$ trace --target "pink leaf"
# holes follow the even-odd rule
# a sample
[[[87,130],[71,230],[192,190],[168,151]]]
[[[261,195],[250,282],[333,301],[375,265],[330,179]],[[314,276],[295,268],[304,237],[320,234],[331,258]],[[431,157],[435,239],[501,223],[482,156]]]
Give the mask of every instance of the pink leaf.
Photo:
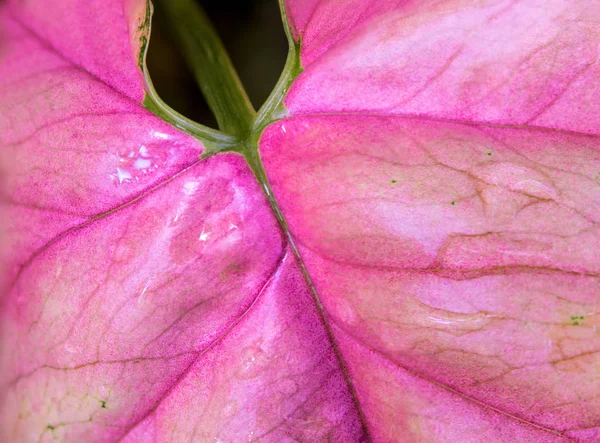
[[[26,1],[8,0],[14,6],[9,13],[20,23],[21,31],[35,36],[38,44],[70,62],[79,69],[87,72],[121,93],[138,102],[143,100],[145,85],[138,65],[141,48],[140,42],[143,32],[145,21],[149,19],[146,0],[89,0],[85,2],[74,0]],[[53,67],[53,63],[37,65],[39,71]],[[22,78],[23,74],[20,69],[14,69],[11,74]]]
[[[600,265],[600,198],[599,19],[597,2],[386,2],[287,1],[295,36],[303,42],[301,58],[305,68],[285,100],[292,116],[268,128],[261,140],[261,153],[273,190],[327,313],[372,437],[379,441],[553,441],[567,438],[592,442],[600,437],[600,383],[595,371],[599,364],[600,339],[597,333]]]
[[[482,433],[490,441],[556,441],[557,434],[577,438],[583,431],[596,436],[600,414],[598,368],[600,339],[597,333],[600,261],[600,187],[593,178],[600,170],[600,141],[594,136],[544,130],[504,128],[393,117],[336,115],[293,117],[270,127],[262,137],[261,150],[273,189],[339,341],[340,350],[352,376],[371,434],[376,441],[480,441]],[[504,438],[507,431],[515,440]]]
[[[286,103],[293,114],[344,112],[361,112],[424,116],[455,120],[541,126],[597,134],[600,128],[599,43],[600,1],[547,0],[466,2],[462,0],[417,2],[406,0],[350,1],[341,6],[335,0],[321,1],[287,0],[296,32],[303,39],[302,60],[306,68],[288,95]]]
[[[598,1],[495,1],[285,0],[293,36],[301,41],[302,72],[284,99],[290,116],[266,128],[258,146],[275,198],[290,228],[284,233],[246,162],[236,153],[223,153],[201,161],[202,144],[142,109],[145,87],[138,63],[145,43],[146,2],[139,0],[76,2],[29,0],[0,6],[0,141],[4,183],[2,259],[7,269],[0,313],[0,436],[7,441],[279,441],[521,442],[595,441],[600,439],[598,303],[600,298],[600,165],[599,10]]]
[[[85,441],[206,439],[257,436],[276,440],[284,434],[306,440],[331,435],[343,440],[354,440],[363,430],[336,356],[300,273],[261,189],[241,156],[227,153],[200,162],[201,144],[142,109],[135,81],[138,46],[128,46],[127,27],[138,26],[139,19],[121,19],[122,3],[70,5],[64,16],[43,17],[41,2],[29,2],[26,9],[5,7],[0,14],[2,35],[0,140],[8,196],[2,211],[8,244],[2,248],[9,289],[2,299],[0,379],[0,434],[5,441]],[[78,13],[106,18],[107,36],[94,36],[97,22],[83,20]],[[72,20],[73,40],[61,31]],[[132,78],[117,69],[131,62]],[[131,48],[118,60],[113,49]],[[207,373],[216,378],[209,384]]]

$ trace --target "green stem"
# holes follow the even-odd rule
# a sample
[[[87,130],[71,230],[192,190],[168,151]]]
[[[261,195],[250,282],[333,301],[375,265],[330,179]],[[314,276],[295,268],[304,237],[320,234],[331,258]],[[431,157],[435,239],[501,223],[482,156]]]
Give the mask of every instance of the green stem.
[[[249,134],[256,116],[256,112],[252,106],[229,57],[217,33],[203,10],[194,0],[154,0],[162,11],[163,10],[170,23],[175,36],[189,65],[193,70],[196,79],[209,106],[216,118],[219,128],[227,134],[241,138],[246,138]]]
[[[155,89],[148,70],[146,62],[148,47],[148,43],[151,32],[151,19],[154,10],[152,2],[148,1],[145,21],[140,29],[142,32],[140,39],[141,44],[139,66],[143,73],[147,88],[146,95],[143,102],[144,107],[152,112],[167,122],[172,124],[183,131],[193,136],[202,142],[204,147],[204,158],[220,151],[230,150],[237,145],[239,141],[237,138],[192,121],[171,108],[160,98]]]
[[[237,145],[239,141],[236,137],[230,136],[219,131],[197,123],[187,118],[171,108],[158,96],[146,68],[144,69],[145,80],[148,88],[148,92],[143,103],[144,107],[166,121],[172,124],[176,127],[200,140],[203,143],[205,150],[204,156],[209,156],[217,152],[231,149]]]
[[[265,127],[274,121],[285,117],[287,114],[283,101],[293,81],[299,76],[302,71],[300,60],[300,49],[301,41],[295,42],[292,36],[283,0],[279,0],[280,10],[285,33],[288,41],[289,47],[288,53],[283,71],[274,89],[260,109],[254,125],[253,132],[259,135]]]

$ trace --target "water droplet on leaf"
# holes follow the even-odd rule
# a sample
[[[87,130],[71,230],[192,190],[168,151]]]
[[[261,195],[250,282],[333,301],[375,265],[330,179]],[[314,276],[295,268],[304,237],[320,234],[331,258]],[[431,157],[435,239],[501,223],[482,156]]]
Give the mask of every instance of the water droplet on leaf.
[[[241,356],[240,365],[237,373],[240,379],[251,379],[256,377],[266,370],[269,362],[269,358],[265,352],[259,347],[247,347],[242,351]]]
[[[280,392],[286,396],[288,397],[298,392],[298,387],[297,383],[290,379],[285,379],[280,383],[279,388]]]

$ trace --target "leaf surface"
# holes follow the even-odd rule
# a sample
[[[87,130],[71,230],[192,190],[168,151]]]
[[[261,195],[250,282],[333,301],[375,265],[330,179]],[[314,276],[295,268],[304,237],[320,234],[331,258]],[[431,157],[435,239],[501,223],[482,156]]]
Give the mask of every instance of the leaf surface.
[[[286,1],[294,36],[302,42],[301,59],[305,68],[285,99],[291,116],[268,128],[261,139],[261,153],[274,194],[325,309],[354,386],[371,436],[377,441],[594,441],[599,438],[598,327],[600,170],[598,51],[600,22],[597,2],[474,2],[299,1]]]
[[[255,436],[277,442],[285,435],[303,439],[356,440],[363,430],[331,346],[293,255],[254,176],[240,154],[224,154],[200,161],[201,144],[141,108],[144,91],[137,62],[144,38],[132,40],[145,20],[145,2],[127,3],[114,1],[70,4],[41,2],[4,6],[0,14],[2,35],[0,140],[7,195],[2,211],[8,246],[2,250],[8,288],[2,299],[0,381],[2,397],[0,430],[5,441],[176,441],[251,438]],[[96,35],[98,23],[106,26]]]
[[[593,178],[600,165],[597,138],[545,131],[490,128],[393,117],[311,116],[290,118],[268,129],[262,140],[262,153],[275,195],[326,310],[358,394],[373,438],[378,441],[479,441],[482,434],[495,441],[547,441],[561,441],[553,432],[575,438],[595,435],[598,418],[598,296],[598,211],[600,188]]]
[[[600,73],[598,58],[600,7],[599,1],[537,0],[518,1],[496,0],[471,2],[459,0],[422,2],[381,0],[369,2],[358,0],[345,2],[289,0],[288,5],[296,35],[303,38],[302,61],[306,69],[295,83],[285,102],[292,114],[340,112],[365,112],[401,115],[413,115],[465,121],[540,126],[598,134],[600,125],[600,93],[597,86]]]
[[[147,90],[139,65],[147,39],[148,12],[144,1],[43,2],[11,2],[0,8],[0,141],[5,181],[3,262],[9,271],[1,309],[0,430],[7,441],[394,441],[413,442],[594,441],[600,438],[597,313],[599,300],[600,129],[597,1],[444,1],[286,0],[285,7],[304,70],[284,98],[289,116],[266,127],[258,147],[275,199],[290,229],[281,228],[249,167],[239,154],[223,153],[200,160],[207,147],[146,111],[141,105]]]

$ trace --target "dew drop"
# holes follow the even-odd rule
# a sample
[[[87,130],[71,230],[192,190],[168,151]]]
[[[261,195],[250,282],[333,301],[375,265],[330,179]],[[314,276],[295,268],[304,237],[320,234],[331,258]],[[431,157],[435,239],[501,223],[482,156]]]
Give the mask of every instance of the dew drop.
[[[165,140],[169,139],[169,135],[164,133],[162,133],[158,131],[154,131],[153,136],[154,134],[154,137],[164,140]]]
[[[266,370],[269,362],[269,358],[265,352],[259,347],[247,347],[242,351],[241,356],[240,365],[237,372],[238,377],[242,379],[251,379],[256,377]]]
[[[130,173],[124,169],[121,168],[117,168],[115,173],[111,174],[111,176],[110,176],[116,183],[121,184],[130,180],[132,177],[131,173]]]
[[[223,408],[221,413],[222,417],[227,418],[234,416],[237,411],[238,407],[237,402],[233,401],[229,403]]]
[[[74,345],[68,342],[64,344],[64,347],[65,351],[71,354],[78,354],[80,353],[80,349]]]
[[[189,196],[194,195],[199,188],[200,187],[200,183],[196,181],[189,181],[185,183],[183,187],[183,191],[186,196]]]
[[[298,386],[296,382],[290,379],[285,379],[280,383],[279,388],[280,392],[286,396],[291,396],[298,392]]]
[[[337,309],[336,311],[338,316],[344,323],[351,324],[355,324],[358,320],[357,314],[354,309],[346,299],[340,298],[336,304]]]
[[[205,242],[207,241],[211,234],[210,232],[205,231],[204,227],[203,227],[201,232],[199,236],[199,240]]]
[[[107,398],[110,394],[110,389],[108,388],[104,385],[100,385],[99,388],[100,395],[104,398]]]
[[[151,160],[142,158],[137,158],[133,165],[136,169],[140,170],[144,170],[149,169],[152,165],[152,164]]]
[[[133,250],[129,244],[122,242],[116,246],[112,259],[116,262],[125,262],[131,259],[133,255]]]

